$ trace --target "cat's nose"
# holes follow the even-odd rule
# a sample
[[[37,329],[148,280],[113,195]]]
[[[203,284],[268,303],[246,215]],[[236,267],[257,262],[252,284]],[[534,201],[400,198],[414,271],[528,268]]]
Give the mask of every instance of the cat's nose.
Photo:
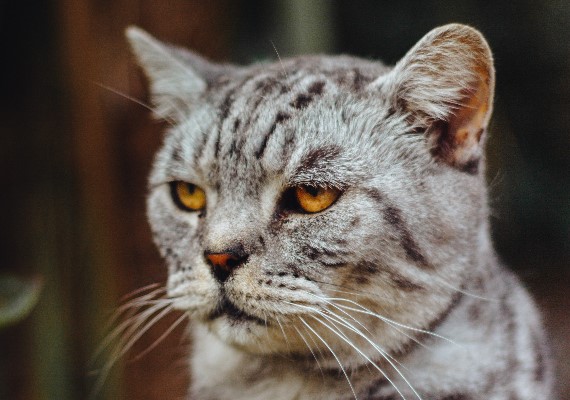
[[[212,269],[212,273],[217,280],[222,283],[226,281],[229,276],[233,271],[247,261],[248,257],[247,253],[241,249],[231,249],[220,253],[205,251],[204,254],[206,260]]]

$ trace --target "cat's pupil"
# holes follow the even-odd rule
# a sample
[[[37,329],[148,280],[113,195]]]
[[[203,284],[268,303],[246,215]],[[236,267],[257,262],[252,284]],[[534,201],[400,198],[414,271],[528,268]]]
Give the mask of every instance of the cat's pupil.
[[[194,193],[196,189],[196,187],[195,185],[190,183],[186,183],[186,187],[189,195],[195,194]]]
[[[321,192],[322,190],[319,188],[311,186],[308,186],[304,187],[304,189],[307,193],[313,197],[317,197]]]

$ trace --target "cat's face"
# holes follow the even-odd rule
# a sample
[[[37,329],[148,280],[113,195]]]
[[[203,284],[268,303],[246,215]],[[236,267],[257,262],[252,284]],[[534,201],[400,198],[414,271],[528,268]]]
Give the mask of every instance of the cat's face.
[[[493,85],[492,58],[482,38],[473,30],[455,25],[430,32],[394,69],[348,57],[317,57],[293,59],[274,64],[240,68],[212,65],[194,55],[162,45],[136,29],[129,31],[131,42],[150,79],[157,113],[173,122],[151,172],[148,213],[155,241],[168,265],[168,292],[177,306],[226,342],[252,352],[309,353],[308,339],[319,348],[335,343],[340,352],[351,347],[339,333],[349,326],[362,326],[388,350],[400,349],[409,339],[391,322],[419,328],[449,307],[475,256],[478,233],[485,223],[481,157],[482,135],[490,114]],[[363,335],[353,335],[349,340],[370,347]]]

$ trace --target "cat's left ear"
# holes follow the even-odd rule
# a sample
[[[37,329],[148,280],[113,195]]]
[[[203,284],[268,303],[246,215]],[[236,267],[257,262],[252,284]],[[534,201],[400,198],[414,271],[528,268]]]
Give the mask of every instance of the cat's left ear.
[[[184,120],[201,94],[206,90],[208,83],[216,79],[219,75],[230,72],[234,67],[226,65],[214,64],[194,53],[159,41],[143,30],[137,27],[132,26],[126,29],[126,36],[136,57],[139,64],[143,69],[149,80],[151,99],[154,107],[153,112],[155,117],[177,121]]]
[[[470,173],[476,173],[483,153],[483,144],[487,125],[491,115],[495,80],[492,54],[486,41],[478,31],[468,26],[457,24],[450,24],[433,30],[425,36],[399,61],[391,72],[371,84],[386,94],[391,106],[408,115],[410,122],[414,127],[426,132],[432,154],[437,158],[455,167]]]

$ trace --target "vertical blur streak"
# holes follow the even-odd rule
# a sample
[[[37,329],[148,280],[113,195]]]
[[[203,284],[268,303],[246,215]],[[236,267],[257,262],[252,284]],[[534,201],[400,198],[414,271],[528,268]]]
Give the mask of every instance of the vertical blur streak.
[[[58,210],[57,195],[51,186],[44,186],[40,197],[44,199],[43,207],[29,207],[34,235],[33,242],[43,244],[34,249],[34,263],[45,280],[45,290],[34,314],[32,337],[32,352],[34,356],[32,393],[33,399],[54,399],[69,400],[73,399],[75,390],[70,370],[72,358],[72,354],[68,333],[73,323],[70,317],[68,306],[65,298],[66,282],[60,279],[57,249],[57,235],[53,235],[53,228],[62,221],[57,221],[58,214],[63,210]]]
[[[118,211],[118,177],[114,163],[116,159],[104,113],[98,95],[100,91],[97,85],[101,72],[96,68],[102,66],[100,50],[95,44],[99,38],[97,15],[91,8],[92,2],[85,0],[62,0],[60,4],[62,55],[65,81],[63,83],[68,94],[69,107],[67,111],[71,125],[73,156],[77,174],[80,204],[78,211],[82,228],[80,240],[84,247],[83,254],[76,258],[81,263],[73,268],[82,273],[74,282],[77,286],[70,289],[76,298],[81,299],[80,310],[76,312],[75,329],[80,335],[79,340],[84,350],[94,348],[94,343],[100,338],[106,315],[103,310],[112,310],[117,291],[115,274],[124,264],[119,249],[121,236]],[[122,398],[116,387],[114,392],[108,398]],[[82,353],[80,360],[84,362],[90,355]],[[106,388],[114,388],[110,381]]]
[[[287,50],[287,54],[293,54],[330,53],[334,48],[335,40],[334,35],[333,6],[333,2],[326,0],[315,0],[311,1],[299,0],[281,0],[278,7],[279,13],[278,12],[279,25],[283,27],[283,36],[281,41]]]

